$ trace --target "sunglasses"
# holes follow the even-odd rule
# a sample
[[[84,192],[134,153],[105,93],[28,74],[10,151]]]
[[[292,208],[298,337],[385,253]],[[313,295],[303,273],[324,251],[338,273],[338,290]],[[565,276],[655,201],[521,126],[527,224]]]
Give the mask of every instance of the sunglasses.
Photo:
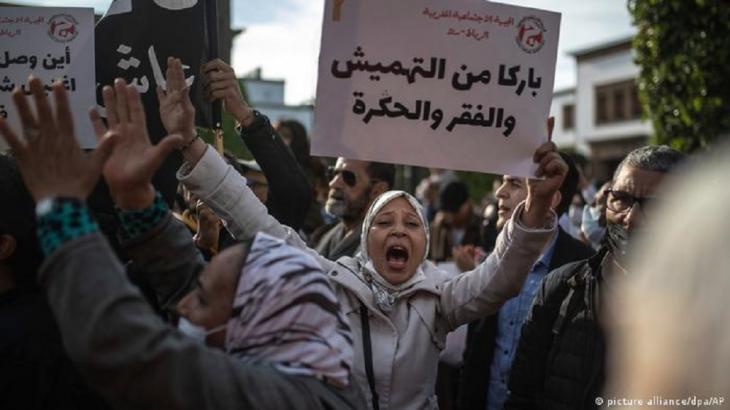
[[[330,182],[339,175],[341,175],[343,182],[349,187],[353,187],[357,184],[357,179],[356,175],[353,171],[341,169],[337,170],[332,166],[327,168],[326,176]]]

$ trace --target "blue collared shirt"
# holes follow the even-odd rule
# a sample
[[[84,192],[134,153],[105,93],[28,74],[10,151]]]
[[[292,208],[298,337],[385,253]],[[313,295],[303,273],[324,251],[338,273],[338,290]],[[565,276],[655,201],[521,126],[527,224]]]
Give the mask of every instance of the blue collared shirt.
[[[528,274],[522,289],[518,295],[508,300],[499,311],[493,358],[490,367],[490,377],[488,391],[487,410],[502,410],[507,397],[507,385],[513,360],[520,338],[522,325],[526,319],[538,289],[543,279],[549,272],[549,267],[554,251],[557,235],[555,235],[540,258]]]

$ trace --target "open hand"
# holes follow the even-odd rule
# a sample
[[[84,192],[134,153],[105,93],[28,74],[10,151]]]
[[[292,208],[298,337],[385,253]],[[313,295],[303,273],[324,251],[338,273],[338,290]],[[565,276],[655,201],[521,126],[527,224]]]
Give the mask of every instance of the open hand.
[[[89,113],[98,137],[107,134],[118,136],[118,140],[111,156],[103,168],[103,173],[115,203],[122,209],[142,209],[150,205],[154,199],[154,190],[151,181],[156,171],[172,149],[182,143],[182,137],[178,134],[169,135],[153,146],[149,140],[144,111],[138,91],[133,85],[127,85],[123,79],[115,79],[114,87],[104,86],[103,97],[107,112],[108,130],[96,110]]]
[[[203,65],[205,88],[206,97],[211,101],[222,100],[224,105],[225,110],[232,114],[241,125],[245,127],[249,126],[254,120],[253,112],[242,96],[238,80],[232,67],[227,64],[220,59],[215,59]]]
[[[189,97],[189,88],[186,83],[181,61],[178,58],[168,57],[166,75],[166,91],[158,86],[156,90],[159,102],[160,116],[166,131],[170,134],[176,133],[181,135],[186,143],[196,137],[195,122],[195,109]]]
[[[89,154],[83,151],[78,144],[75,135],[72,115],[66,91],[61,82],[55,82],[52,87],[56,110],[52,110],[45,92],[43,82],[32,75],[29,80],[37,115],[33,113],[23,92],[16,88],[11,97],[18,111],[23,129],[24,141],[12,130],[4,119],[0,118],[0,132],[13,151],[26,186],[37,202],[48,197],[68,197],[85,200],[93,189],[99,178],[104,164],[112,151],[116,139],[111,136],[101,136],[96,150]]]

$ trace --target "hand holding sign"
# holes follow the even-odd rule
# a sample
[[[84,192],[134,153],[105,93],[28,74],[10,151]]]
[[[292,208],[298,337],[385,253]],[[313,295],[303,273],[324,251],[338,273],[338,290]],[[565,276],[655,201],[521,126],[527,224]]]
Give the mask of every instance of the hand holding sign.
[[[57,81],[52,87],[56,110],[52,110],[44,89],[43,82],[32,75],[29,79],[29,86],[34,99],[36,116],[29,105],[23,92],[17,88],[11,96],[19,114],[25,142],[11,129],[6,120],[0,118],[0,133],[14,152],[26,186],[37,202],[47,197],[67,197],[85,200],[93,189],[100,176],[102,168],[112,151],[115,140],[111,135],[101,137],[97,149],[90,155],[81,150],[75,136],[74,126],[67,93],[62,83]]]
[[[103,171],[113,199],[118,206],[124,209],[143,209],[153,202],[155,193],[151,180],[160,165],[172,149],[182,143],[182,137],[178,134],[168,135],[156,145],[152,145],[148,135],[144,111],[139,93],[134,85],[127,85],[123,79],[116,79],[113,87],[105,86],[103,90],[104,102],[107,110],[108,130],[104,125],[97,111],[93,110],[89,113],[97,135],[100,139],[104,135],[118,135],[118,142]]]
[[[219,59],[216,59],[204,64],[203,68],[205,75],[205,89],[207,98],[211,101],[223,100],[225,110],[232,114],[241,125],[245,127],[250,125],[254,119],[253,112],[242,96],[238,80],[232,67]]]
[[[535,152],[533,160],[538,166],[536,173],[537,177],[543,179],[528,179],[528,195],[525,207],[525,211],[522,215],[522,222],[527,226],[533,228],[539,228],[543,226],[550,209],[554,194],[559,191],[565,177],[568,171],[568,166],[558,153],[556,145],[553,142],[549,141],[540,146]],[[554,118],[550,117],[547,122],[548,139],[551,140],[554,124]]]

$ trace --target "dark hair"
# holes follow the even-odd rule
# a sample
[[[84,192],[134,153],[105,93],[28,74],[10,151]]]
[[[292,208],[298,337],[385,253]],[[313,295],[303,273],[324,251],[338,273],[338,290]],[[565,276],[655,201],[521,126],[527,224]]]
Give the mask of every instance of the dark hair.
[[[286,128],[290,131],[292,138],[289,144],[289,148],[294,155],[298,163],[303,167],[307,166],[310,158],[310,144],[307,135],[306,129],[302,123],[293,119],[286,119],[278,122],[277,129]]]
[[[649,145],[635,149],[630,152],[621,162],[617,167],[612,178],[615,180],[624,165],[628,165],[645,170],[666,173],[681,163],[686,157],[686,155],[666,145]]]
[[[16,250],[5,263],[10,269],[17,287],[35,286],[36,275],[43,258],[36,235],[35,202],[23,182],[15,160],[10,156],[0,154],[0,234],[6,234],[14,237],[17,243]]]
[[[578,190],[579,172],[573,158],[568,154],[560,151],[559,154],[563,160],[568,164],[568,171],[560,188],[561,200],[555,210],[559,218],[563,213],[567,212],[572,202],[574,196]]]
[[[468,188],[463,182],[455,181],[447,185],[440,194],[440,210],[447,212],[455,212],[459,210],[464,203],[466,203],[469,198]]]
[[[392,164],[383,163],[379,162],[370,162],[366,168],[368,174],[371,179],[375,179],[386,182],[388,190],[392,189],[395,182],[395,166]]]

